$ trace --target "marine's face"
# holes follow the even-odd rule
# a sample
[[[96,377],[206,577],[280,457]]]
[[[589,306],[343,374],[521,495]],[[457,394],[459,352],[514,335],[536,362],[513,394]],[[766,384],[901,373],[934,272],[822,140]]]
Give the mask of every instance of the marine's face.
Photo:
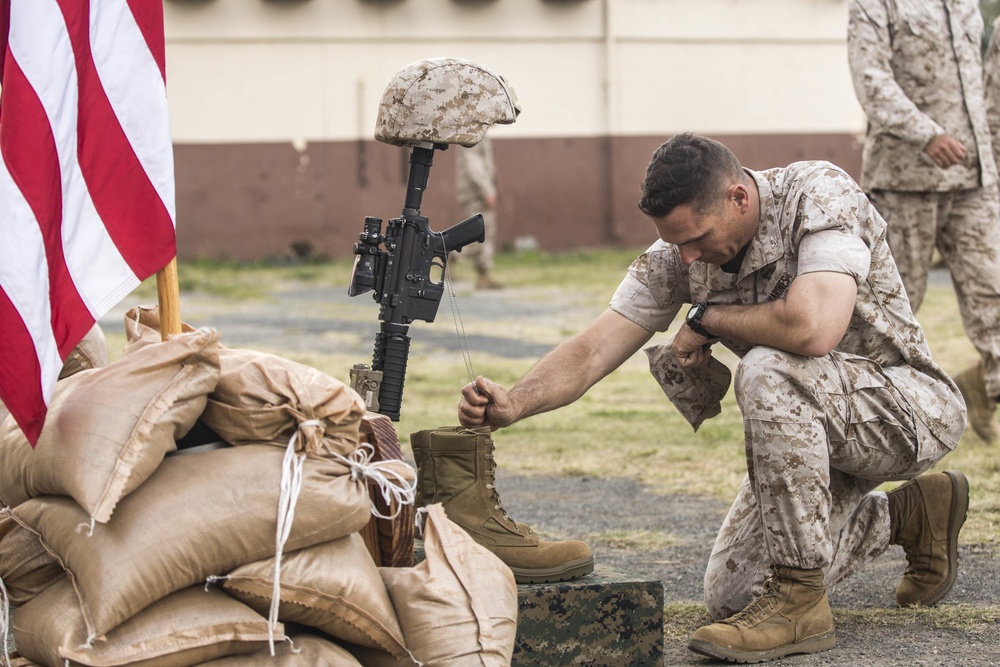
[[[739,209],[732,199],[727,199],[723,205],[707,212],[698,213],[691,204],[679,205],[665,217],[652,219],[662,241],[678,246],[682,262],[686,267],[696,260],[716,265],[722,265],[736,256],[745,243],[743,227],[740,223]]]

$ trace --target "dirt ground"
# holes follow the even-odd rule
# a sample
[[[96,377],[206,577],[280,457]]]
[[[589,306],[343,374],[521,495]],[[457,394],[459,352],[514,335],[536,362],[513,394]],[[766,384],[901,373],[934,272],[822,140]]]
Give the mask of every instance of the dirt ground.
[[[502,432],[498,433],[498,488],[512,518],[528,523],[549,539],[568,537],[583,539],[613,530],[661,531],[677,538],[670,544],[654,550],[621,548],[591,540],[597,560],[620,570],[657,578],[664,583],[666,603],[701,603],[703,570],[727,505],[714,499],[656,494],[631,480],[583,477],[523,477],[503,471]],[[950,616],[877,614],[893,606],[893,591],[904,564],[901,550],[895,546],[868,569],[830,593],[837,621],[838,641],[835,649],[818,655],[787,658],[780,665],[1000,665],[1000,626],[995,621],[1000,598],[1000,564],[996,547],[970,545],[962,547],[958,583],[942,605],[956,609],[963,620],[953,623]],[[360,321],[356,309],[361,299],[350,300],[339,286],[281,293],[280,303],[245,301],[234,307],[231,301],[183,294],[182,315],[194,324],[212,326],[223,332],[226,345],[271,348],[279,342],[287,350],[320,351],[329,345],[344,353],[346,344],[355,344],[360,362],[371,356],[371,331],[377,328],[377,308],[365,297],[366,321]],[[523,299],[517,290],[504,290],[463,299],[461,313],[467,322],[474,318],[538,317],[549,308]],[[668,618],[665,665],[706,665],[717,664],[686,649],[687,637],[706,617],[681,620]],[[487,349],[496,354],[537,358],[550,346],[492,335],[468,337],[472,354]],[[411,334],[456,356],[449,306],[443,303],[435,324],[417,323]],[[121,314],[130,304],[101,320],[108,330],[121,331]],[[968,622],[979,609],[992,621]]]
[[[513,519],[526,522],[548,539],[583,539],[609,531],[657,531],[676,536],[676,543],[652,551],[628,549],[590,541],[596,560],[620,570],[652,577],[664,583],[666,605],[679,602],[701,603],[702,577],[718,527],[727,509],[727,504],[704,498],[654,494],[632,480],[558,477],[525,477],[502,474],[503,459],[499,459],[498,490]],[[893,547],[868,568],[830,592],[830,600],[837,616],[837,647],[820,655],[787,657],[779,664],[792,666],[839,665],[866,666],[913,665],[1000,666],[1000,625],[992,622],[958,630],[954,625],[937,626],[941,621],[927,616],[909,622],[881,624],[871,612],[860,619],[846,612],[871,611],[892,608],[895,585],[906,564],[900,547]],[[996,610],[1000,594],[1000,566],[994,549],[969,546],[960,548],[961,567],[955,588],[941,605]],[[686,649],[687,635],[708,618],[704,616],[676,624],[666,618],[665,665],[709,665],[720,664]],[[497,437],[497,448],[502,447],[502,430]]]

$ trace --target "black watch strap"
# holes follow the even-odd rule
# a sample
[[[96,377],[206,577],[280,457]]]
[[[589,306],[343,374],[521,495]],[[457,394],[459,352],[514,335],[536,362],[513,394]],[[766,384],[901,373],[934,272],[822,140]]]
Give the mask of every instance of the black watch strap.
[[[701,320],[709,305],[715,305],[710,302],[700,302],[693,305],[689,310],[686,319],[687,325],[694,331],[703,337],[712,339],[718,337],[710,332],[701,325]]]

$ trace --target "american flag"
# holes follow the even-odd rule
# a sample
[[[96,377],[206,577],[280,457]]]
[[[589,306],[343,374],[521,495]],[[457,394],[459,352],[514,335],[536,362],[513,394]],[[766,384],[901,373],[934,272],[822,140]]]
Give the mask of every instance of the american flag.
[[[165,86],[165,56],[162,0],[0,0],[0,317],[0,398],[32,443],[38,440],[53,387],[66,357],[97,320],[146,278],[164,267],[176,255],[173,165]]]

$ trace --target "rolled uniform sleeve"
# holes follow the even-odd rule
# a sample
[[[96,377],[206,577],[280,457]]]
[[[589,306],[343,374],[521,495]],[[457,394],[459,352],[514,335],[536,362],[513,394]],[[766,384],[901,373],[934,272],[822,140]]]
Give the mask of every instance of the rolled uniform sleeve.
[[[681,261],[677,248],[662,241],[656,242],[633,262],[610,302],[611,309],[651,332],[664,331],[669,328],[682,305],[691,301],[688,271]],[[731,382],[731,372],[714,357],[707,368],[683,369],[677,363],[671,343],[651,346],[645,349],[649,359],[650,371],[670,401],[696,431],[705,420],[720,413],[722,400]]]
[[[800,274],[826,271],[851,275],[860,284],[866,280],[871,262],[871,252],[862,239],[855,235],[839,230],[829,229],[808,234],[803,237],[800,244],[798,268]]]
[[[609,303],[611,309],[635,323],[652,332],[665,331],[671,324],[682,304],[690,302],[690,292],[688,286],[686,273],[675,247],[658,240],[633,262]]]

